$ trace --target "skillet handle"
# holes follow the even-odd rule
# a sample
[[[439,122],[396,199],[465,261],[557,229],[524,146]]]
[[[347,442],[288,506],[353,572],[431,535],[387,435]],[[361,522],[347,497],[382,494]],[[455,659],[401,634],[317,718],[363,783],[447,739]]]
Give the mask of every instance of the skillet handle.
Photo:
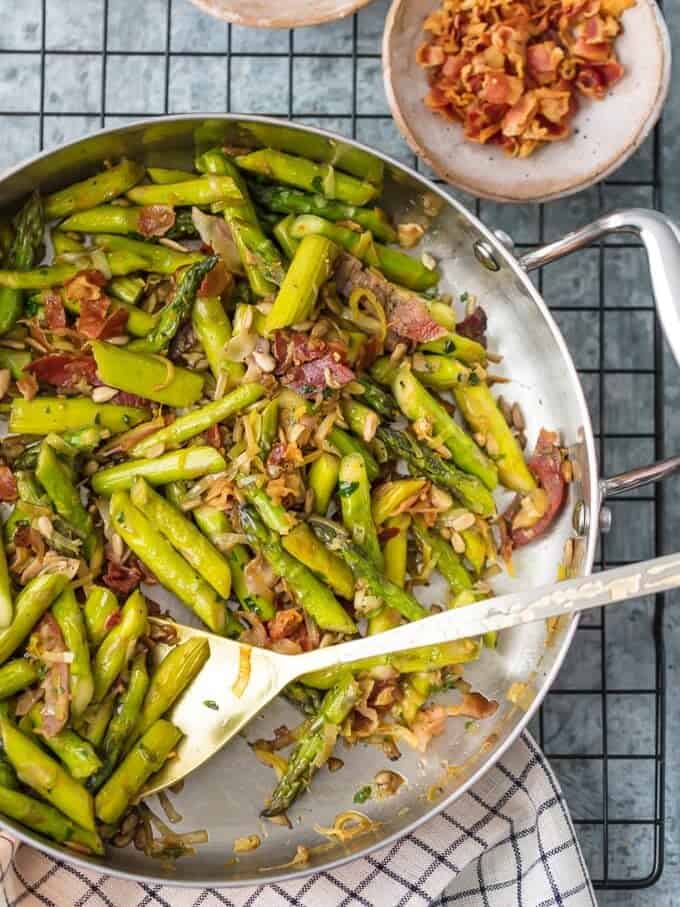
[[[517,260],[525,270],[530,271],[559,259],[611,233],[624,233],[636,235],[644,244],[647,254],[655,302],[665,336],[676,361],[680,365],[680,230],[670,219],[660,212],[651,209],[633,208],[620,210],[603,216],[590,224],[568,234],[560,239],[520,256]]]
[[[600,479],[600,494],[602,499],[612,497],[651,483],[660,481],[680,471],[680,456],[675,456],[659,462],[638,468],[608,478]]]

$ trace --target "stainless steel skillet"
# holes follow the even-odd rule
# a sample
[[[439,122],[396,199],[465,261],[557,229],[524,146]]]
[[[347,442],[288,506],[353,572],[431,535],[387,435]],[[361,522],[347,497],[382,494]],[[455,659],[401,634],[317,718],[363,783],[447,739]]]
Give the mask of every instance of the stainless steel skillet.
[[[483,774],[521,732],[551,685],[573,636],[575,620],[547,635],[544,627],[529,625],[503,633],[497,653],[488,651],[465,671],[470,683],[502,703],[496,715],[475,734],[466,733],[463,720],[451,719],[444,735],[434,740],[426,755],[406,749],[398,763],[390,764],[379,749],[362,745],[340,752],[346,766],[338,772],[321,771],[293,812],[291,829],[262,823],[257,814],[273,783],[272,771],[258,763],[244,739],[238,739],[191,777],[173,802],[184,818],[178,830],[207,829],[210,839],[194,856],[178,860],[172,873],[134,849],[111,850],[104,861],[77,858],[5,822],[17,835],[49,852],[78,863],[125,876],[186,886],[259,884],[332,867],[392,841],[449,804]],[[649,251],[656,302],[674,352],[680,357],[680,319],[673,305],[673,290],[680,287],[680,243],[676,228],[660,214],[635,210],[610,216],[519,260],[508,245],[434,185],[383,155],[374,155],[386,164],[384,203],[399,220],[408,221],[424,217],[425,196],[442,204],[423,245],[443,267],[445,291],[476,293],[490,316],[490,347],[505,357],[498,369],[513,379],[504,395],[522,404],[531,445],[542,425],[559,429],[572,450],[577,473],[569,505],[549,536],[517,555],[517,579],[497,578],[497,592],[513,591],[520,583],[535,585],[553,582],[568,537],[576,539],[570,569],[575,575],[588,573],[592,566],[603,504],[606,496],[661,477],[680,466],[678,459],[602,482],[598,473],[593,432],[583,392],[565,342],[527,272],[585,244],[609,230],[637,232]],[[102,132],[43,154],[0,177],[0,210],[10,210],[31,188],[52,189],[92,173],[104,159],[127,155],[149,164],[176,167],[189,165],[195,151],[222,141],[232,145],[271,144],[286,149],[290,130],[304,133],[308,155],[351,168],[358,155],[374,154],[361,146],[318,130],[257,117],[164,117]],[[337,814],[354,807],[352,795],[383,768],[395,769],[409,780],[394,798],[362,805],[362,811],[382,824],[344,845],[330,844],[314,830],[314,825],[331,826]],[[248,729],[248,739],[268,736],[275,727],[299,720],[292,708],[281,701],[265,711]],[[516,682],[527,683],[534,696],[525,711],[507,698],[508,689]],[[234,860],[233,840],[250,834],[261,835],[261,847]],[[281,868],[293,858],[298,844],[311,849],[311,860],[305,867]],[[174,613],[188,623],[188,613],[178,606]]]

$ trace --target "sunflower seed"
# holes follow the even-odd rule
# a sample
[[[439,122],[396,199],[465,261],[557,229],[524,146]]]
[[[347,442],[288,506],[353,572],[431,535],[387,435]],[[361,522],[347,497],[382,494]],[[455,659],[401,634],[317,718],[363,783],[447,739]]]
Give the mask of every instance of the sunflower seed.
[[[474,515],[470,512],[465,512],[453,520],[450,527],[457,532],[461,532],[471,528],[475,525],[476,519]]]
[[[455,552],[462,555],[465,551],[465,542],[461,535],[455,530],[452,534],[451,540],[452,546]]]
[[[111,400],[119,393],[118,389],[106,386],[100,386],[93,389],[91,397],[94,403],[104,403]]]

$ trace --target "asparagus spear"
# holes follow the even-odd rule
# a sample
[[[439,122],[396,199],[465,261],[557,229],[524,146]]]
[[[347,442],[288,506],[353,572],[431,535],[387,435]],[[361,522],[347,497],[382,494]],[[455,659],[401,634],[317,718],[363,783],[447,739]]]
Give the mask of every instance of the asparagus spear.
[[[12,402],[10,413],[9,430],[16,434],[39,434],[60,433],[88,428],[94,425],[107,429],[116,434],[133,427],[148,417],[148,411],[144,409],[107,403],[95,403],[89,398],[38,397],[32,400],[16,397]]]
[[[352,221],[373,234],[376,238],[385,242],[395,242],[397,235],[385,213],[379,208],[365,208],[347,204],[329,199],[320,194],[308,194],[295,189],[279,186],[267,186],[254,184],[249,188],[257,203],[270,210],[284,214],[305,215],[316,215],[333,222],[340,221]]]
[[[241,632],[241,627],[225,606],[218,598],[213,588],[201,578],[182,556],[173,549],[160,532],[155,529],[145,515],[134,506],[125,492],[118,491],[113,494],[110,504],[111,519],[116,531],[140,559],[151,568],[161,584],[173,592],[215,633],[237,635]]]
[[[295,215],[290,214],[278,222],[273,229],[273,233],[285,255],[289,261],[293,259],[299,245],[299,241],[292,236],[291,231],[292,225],[295,219]]]
[[[31,270],[39,259],[43,241],[44,227],[44,216],[41,198],[37,192],[32,194],[20,212],[16,220],[16,230],[13,241],[3,263],[6,268],[22,272]],[[23,292],[3,286],[0,290],[0,335],[4,334],[12,328],[21,314],[23,303]]]
[[[437,484],[448,489],[469,509],[482,516],[492,516],[495,512],[495,504],[492,496],[479,479],[460,470],[448,461],[443,459],[428,447],[420,444],[407,432],[381,427],[376,431],[376,437],[393,457],[405,460],[410,472],[415,475],[422,475]]]
[[[483,345],[472,339],[456,333],[452,331],[444,337],[418,345],[421,351],[454,356],[459,360],[469,365],[480,364],[485,365],[487,361],[487,352]],[[435,313],[430,309],[436,321]]]
[[[132,341],[129,346],[133,350],[156,353],[166,349],[184,320],[189,316],[197,294],[204,279],[218,262],[218,256],[211,256],[201,261],[193,264],[182,274],[171,301],[160,312],[154,328],[146,338]]]
[[[221,301],[214,297],[197,297],[191,312],[193,328],[203,348],[211,370],[215,378],[219,379],[222,372],[226,372],[227,380],[227,387],[237,385],[242,378],[245,371],[243,364],[229,360],[226,355],[225,348],[232,335],[231,326]]]
[[[88,788],[95,793],[106,782],[113,772],[126,744],[129,739],[140,712],[149,684],[149,678],[146,666],[146,653],[141,653],[133,659],[126,689],[119,697],[114,714],[110,721],[101,745],[101,751],[103,762],[102,766],[88,781]]]
[[[403,504],[413,498],[417,497],[426,485],[426,480],[422,478],[400,478],[382,484],[373,491],[371,508],[373,520],[376,526],[380,526],[389,518],[396,515]]]
[[[255,612],[263,621],[269,620],[275,615],[276,610],[273,602],[262,596],[256,595],[249,591],[244,570],[247,564],[252,560],[252,556],[244,545],[235,545],[224,553],[230,566],[233,590],[240,603],[246,610]],[[201,517],[198,513],[194,512],[195,519],[201,528]],[[223,531],[228,531],[228,522],[224,513],[220,511],[215,511],[224,517],[227,528]]]
[[[107,292],[114,298],[131,306],[136,305],[140,300],[146,286],[145,280],[140,277],[119,276],[111,279],[107,286]],[[130,330],[128,323],[128,330]]]
[[[129,393],[138,394],[156,402],[176,407],[186,407],[196,402],[201,395],[203,389],[204,379],[202,375],[177,366],[159,356],[143,352],[136,352],[100,341],[92,341],[92,349],[97,365],[98,376],[107,385]],[[121,432],[125,427],[115,429]]]
[[[311,192],[320,193],[327,198],[335,199],[356,206],[365,205],[377,196],[378,190],[375,186],[335,170],[331,164],[318,164],[304,158],[267,148],[241,155],[235,159],[236,164],[242,169],[265,177],[275,182],[279,182]]]
[[[340,499],[343,523],[357,548],[361,549],[379,572],[383,569],[383,557],[371,511],[370,487],[364,462],[360,454],[355,453],[342,458],[339,473],[338,492]]]
[[[155,458],[131,460],[99,471],[92,477],[92,489],[98,494],[109,496],[115,491],[131,488],[135,478],[142,477],[154,486],[182,480],[195,478],[223,471],[227,467],[224,458],[213,446],[198,446],[169,452]]]
[[[430,549],[436,559],[436,568],[443,576],[452,592],[456,594],[464,589],[472,589],[473,585],[472,580],[461,560],[454,550],[451,544],[435,532],[430,532],[421,519],[417,518],[412,522],[414,533],[420,544]]]
[[[120,622],[111,629],[98,648],[94,660],[93,668],[94,682],[94,702],[100,702],[104,698],[130,658],[138,639],[148,631],[148,612],[146,602],[138,588],[130,595],[122,609]]]
[[[190,172],[177,169],[159,168],[148,167],[147,172],[148,176],[152,183],[160,185],[164,185],[189,181],[195,179],[195,174]]]
[[[79,211],[88,209],[109,201],[125,193],[143,178],[145,169],[134,161],[122,160],[119,164],[94,176],[51,194],[45,200],[45,215],[48,220],[65,217]]]
[[[357,257],[366,264],[378,268],[388,280],[416,291],[424,291],[439,283],[440,275],[436,269],[428,269],[418,259],[413,258],[398,250],[374,242],[371,232],[358,233],[348,227],[333,223],[318,216],[309,214],[299,216],[291,226],[291,236],[300,240],[309,235],[319,235],[324,236]]]
[[[74,214],[60,225],[60,230],[82,233],[101,233],[125,235],[132,234],[142,234],[140,223],[145,212],[145,207],[113,205],[103,205]]]
[[[349,398],[343,401],[342,406],[342,410],[344,418],[352,432],[357,435],[365,442],[370,442],[373,438],[380,422],[379,416],[373,409],[354,399]]]
[[[110,690],[101,702],[95,702],[91,703],[76,724],[76,729],[79,734],[92,744],[95,748],[99,748],[103,740],[113,713],[117,693],[115,688]]]
[[[308,487],[313,491],[314,512],[321,516],[326,516],[331,498],[336,488],[339,470],[340,460],[333,454],[323,452],[311,465],[308,475]]]
[[[411,523],[411,517],[407,514],[400,514],[386,520],[384,529],[390,534],[384,544],[383,548],[385,567],[385,577],[401,589],[405,586],[407,567],[408,534]],[[368,615],[367,634],[372,635],[398,626],[401,620],[401,615],[397,610],[386,605],[376,613]]]
[[[321,629],[347,634],[353,634],[357,631],[354,622],[327,586],[320,582],[309,569],[285,551],[279,542],[275,540],[249,507],[243,506],[240,510],[240,519],[244,530],[255,547],[259,547],[275,573],[286,579],[294,595],[302,607],[314,619]]]
[[[351,541],[349,535],[333,522],[314,517],[310,519],[310,524],[317,535],[325,544],[342,557],[352,570],[357,581],[362,581],[369,593],[383,599],[386,605],[393,608],[409,621],[420,619],[428,615],[426,609],[412,596],[389,580],[377,570],[374,564],[358,546]]]
[[[142,478],[138,476],[133,483],[130,493],[131,502],[142,511],[151,523],[204,579],[224,598],[228,598],[231,590],[231,576],[228,563],[221,554],[190,520],[185,517],[174,505],[155,492]]]
[[[28,351],[0,348],[0,368],[9,370],[12,378],[16,380],[22,377],[22,374],[25,367],[31,360],[31,355]]]
[[[81,502],[80,495],[72,481],[69,469],[59,460],[55,452],[46,439],[41,444],[36,470],[36,477],[47,493],[56,511],[74,530],[79,537],[83,540],[90,538],[93,532],[93,523],[90,515]]]
[[[139,793],[148,779],[161,768],[181,738],[181,731],[169,722],[162,719],[155,722],[128,754],[98,793],[95,800],[96,814],[101,821],[107,823],[116,823],[121,817],[130,803]]]
[[[302,240],[296,252],[265,322],[265,332],[270,334],[279,329],[304,321],[310,315],[322,286],[329,279],[335,259],[339,253],[339,249],[334,243],[322,236],[309,235]]]
[[[307,567],[321,579],[327,583],[338,595],[351,600],[354,595],[354,579],[351,569],[336,555],[324,546],[305,523],[299,523],[292,531],[282,538],[282,544],[285,550]]]
[[[16,600],[14,617],[11,624],[7,628],[0,632],[0,664],[2,664],[15,652],[30,633],[35,625],[68,583],[68,576],[61,574],[43,574],[29,581],[23,589]]]
[[[340,727],[361,697],[361,689],[350,673],[345,673],[341,679],[324,697],[318,716],[313,720],[307,732],[291,755],[285,772],[279,781],[266,808],[260,814],[266,817],[276,816],[286,811],[303,790],[309,786],[313,773],[321,764],[322,753],[330,754],[328,745],[329,735],[337,736]]]
[[[83,612],[88,638],[93,649],[97,649],[107,634],[120,620],[120,608],[116,597],[109,588],[94,585],[91,589],[84,606]]]
[[[22,657],[6,662],[0,669],[0,700],[4,700],[23,690],[35,682],[40,677],[35,661]]]
[[[359,377],[358,382],[362,387],[361,398],[364,403],[375,411],[381,416],[389,420],[394,420],[398,414],[398,408],[395,400],[390,394],[369,378],[363,377]]]
[[[380,468],[369,448],[361,441],[345,432],[341,429],[334,427],[328,437],[329,443],[339,452],[341,456],[347,456],[356,453],[360,454],[363,459],[369,481],[373,481],[379,476]]]
[[[249,382],[235,389],[222,398],[180,416],[173,422],[137,443],[130,451],[130,456],[143,457],[162,448],[166,450],[178,447],[186,441],[202,433],[214,425],[222,422],[258,400],[265,392],[265,388],[259,383]]]
[[[229,227],[251,287],[255,295],[265,297],[273,294],[283,280],[285,269],[279,252],[275,245],[263,232],[249,194],[245,181],[235,165],[221,149],[213,149],[199,156],[196,162],[197,169],[202,172],[214,174],[225,174],[231,177],[241,193],[242,199],[237,203],[226,203],[223,210],[224,217]]]
[[[241,193],[231,176],[210,175],[191,179],[173,184],[137,186],[127,193],[127,198],[135,204],[145,206],[151,205],[190,206],[205,206],[216,202],[232,200],[236,202],[242,201]]]
[[[85,788],[81,785],[35,742],[16,728],[6,715],[0,714],[0,733],[5,754],[15,770],[20,781],[35,790],[41,797],[49,802],[80,826],[95,833],[95,825],[92,798]]]
[[[297,523],[297,518],[280,504],[274,503],[262,488],[248,484],[247,478],[243,478],[238,482],[248,501],[254,505],[265,525],[274,532],[282,536],[286,536]]]
[[[35,732],[43,744],[53,752],[67,768],[72,777],[78,780],[85,780],[100,768],[102,764],[91,743],[78,736],[74,731],[67,727],[63,729],[55,735],[49,736],[42,732],[42,722],[41,707],[39,703],[32,707],[29,714]]]
[[[161,717],[167,713],[198,674],[210,656],[210,647],[207,639],[195,637],[172,648],[164,658],[153,674],[140,712],[138,716],[125,749],[129,751],[137,740],[145,734]]]
[[[113,274],[126,274],[133,270],[143,270],[156,272],[162,274],[172,274],[181,268],[190,266],[202,262],[207,257],[199,252],[182,252],[162,245],[113,234],[98,234],[97,239],[97,246],[108,253],[109,264]],[[117,253],[131,257],[137,261],[136,267],[125,270],[120,269],[125,259],[121,259],[121,266],[115,270],[113,266],[113,256]]]
[[[94,683],[90,663],[90,655],[83,615],[72,588],[67,587],[52,606],[52,613],[59,626],[68,649],[73,656],[69,668],[69,681],[72,713],[75,719],[82,715],[92,699],[94,692]]]
[[[12,621],[14,608],[13,603],[12,588],[10,575],[4,546],[0,542],[0,629],[9,627]]]
[[[474,441],[454,420],[439,401],[428,392],[413,373],[408,364],[404,363],[397,371],[392,384],[393,393],[404,415],[412,421],[427,419],[431,424],[433,436],[437,436],[450,452],[454,461],[461,469],[478,477],[491,491],[496,487],[498,479],[496,466]]]
[[[414,369],[423,383],[436,389],[451,390],[462,414],[471,429],[487,438],[487,452],[497,464],[500,481],[507,487],[515,491],[526,493],[536,488],[536,482],[526,464],[522,450],[516,438],[512,433],[488,385],[472,371],[453,358],[436,355],[428,355],[419,358],[420,367]]]
[[[104,846],[98,834],[93,830],[88,830],[81,827],[50,805],[2,785],[0,789],[0,812],[40,834],[79,852],[91,853],[100,856],[104,854]]]
[[[378,186],[382,183],[384,167],[383,162],[373,154],[355,146],[348,145],[343,142],[316,134],[302,132],[300,129],[262,122],[252,122],[247,124],[241,124],[240,129],[247,133],[244,145],[251,147],[254,138],[257,146],[267,146],[317,161],[332,163],[341,170],[350,173]]]

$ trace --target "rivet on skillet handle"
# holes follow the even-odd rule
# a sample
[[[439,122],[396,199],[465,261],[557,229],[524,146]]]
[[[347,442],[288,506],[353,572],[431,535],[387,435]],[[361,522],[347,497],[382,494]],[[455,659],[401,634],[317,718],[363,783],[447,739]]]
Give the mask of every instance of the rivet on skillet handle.
[[[590,224],[568,234],[560,239],[520,256],[517,260],[525,270],[529,271],[550,263],[596,241],[610,233],[624,233],[636,235],[644,244],[647,254],[655,301],[664,334],[676,360],[680,365],[680,306],[677,301],[680,288],[680,229],[668,218],[658,211],[636,208],[617,211],[599,218]]]

